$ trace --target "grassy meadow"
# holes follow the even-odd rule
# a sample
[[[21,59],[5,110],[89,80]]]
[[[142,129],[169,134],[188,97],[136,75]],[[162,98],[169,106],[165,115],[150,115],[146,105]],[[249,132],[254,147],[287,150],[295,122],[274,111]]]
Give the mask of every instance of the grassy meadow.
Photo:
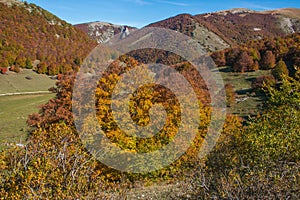
[[[235,114],[236,114],[242,117],[246,117],[257,114],[261,108],[261,105],[265,97],[263,96],[257,96],[252,90],[251,85],[253,81],[257,78],[261,76],[266,76],[271,74],[270,70],[258,70],[253,72],[239,73],[230,72],[228,68],[229,67],[221,67],[219,69],[224,81],[224,84],[228,83],[232,84],[235,90],[236,94],[236,103],[233,107],[229,108],[229,112]]]
[[[5,145],[11,142],[15,142],[20,143],[24,142],[26,138],[26,132],[27,128],[26,121],[30,113],[38,112],[40,106],[45,103],[51,98],[54,97],[54,94],[48,93],[39,94],[21,95],[17,95],[1,96],[1,95],[9,93],[35,92],[40,91],[47,91],[51,87],[55,85],[55,80],[50,79],[47,75],[41,75],[37,74],[31,70],[23,70],[18,74],[10,72],[6,75],[0,75],[0,85],[1,83],[0,93],[0,150]]]

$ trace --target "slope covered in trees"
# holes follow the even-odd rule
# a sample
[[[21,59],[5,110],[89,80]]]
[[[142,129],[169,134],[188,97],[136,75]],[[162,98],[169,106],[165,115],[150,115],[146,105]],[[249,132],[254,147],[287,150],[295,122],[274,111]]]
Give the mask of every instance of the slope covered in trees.
[[[35,70],[39,73],[44,73],[52,75],[58,74],[67,71],[77,69],[82,61],[92,48],[96,46],[96,42],[91,40],[81,31],[64,21],[58,18],[47,11],[33,4],[23,3],[19,2],[17,3],[13,2],[7,3],[0,2],[0,59],[1,67],[5,68],[12,66],[15,68],[32,68],[34,60],[39,60],[40,61]]]
[[[294,76],[300,65],[300,59],[299,61],[300,51],[300,33],[296,33],[282,37],[278,37],[251,41],[243,45],[238,46],[220,51],[215,52],[211,55],[215,62],[219,66],[231,66],[232,71],[239,72],[254,71],[259,69],[266,70],[273,69],[280,60],[284,61],[288,68],[290,75]]]
[[[300,9],[287,9],[261,12],[245,9],[234,9],[232,10],[223,11],[211,13],[195,15],[183,14],[150,24],[151,27],[160,27],[167,28],[178,31],[192,37],[197,40],[211,51],[222,49],[229,45],[233,46],[253,40],[282,36],[300,31],[300,23],[298,14]]]
[[[263,85],[267,98],[265,112],[245,124],[236,116],[228,115],[217,145],[209,155],[203,159],[199,159],[198,152],[206,135],[211,116],[210,99],[203,81],[188,63],[171,54],[167,55],[160,51],[133,51],[127,56],[122,56],[115,61],[99,80],[95,94],[96,117],[104,132],[111,142],[129,151],[137,153],[151,152],[167,144],[173,139],[180,122],[180,106],[176,97],[164,88],[150,84],[139,88],[132,96],[129,106],[131,117],[137,124],[142,125],[149,123],[149,112],[152,104],[160,103],[167,113],[167,126],[158,134],[149,138],[138,138],[124,134],[114,121],[111,108],[111,94],[121,75],[132,68],[143,66],[143,63],[158,62],[170,65],[187,79],[197,95],[201,109],[188,115],[199,115],[200,120],[197,135],[190,147],[181,157],[169,166],[151,173],[142,174],[126,173],[115,170],[99,162],[84,148],[74,124],[72,109],[72,96],[75,74],[74,70],[58,77],[57,87],[52,89],[56,93],[56,97],[43,106],[39,112],[30,116],[27,123],[32,127],[26,144],[13,147],[0,152],[0,198],[8,199],[138,199],[129,192],[144,189],[140,196],[149,199],[157,199],[162,188],[159,185],[167,184],[170,189],[162,199],[296,199],[300,197],[300,179],[299,168],[300,164],[299,111],[300,100],[299,45],[299,34],[294,34],[287,37],[254,41],[238,47],[211,54],[219,65],[231,65],[235,71],[242,71],[274,68],[273,74],[279,79],[276,85],[274,79],[268,78],[257,82],[258,85],[265,81],[269,81],[270,85]],[[63,66],[61,73],[67,69],[62,63],[75,63],[70,67],[75,69],[81,61],[77,51],[83,56],[87,51],[85,44],[73,42],[70,38],[82,36],[69,25],[58,21],[51,14],[49,20],[41,20],[45,27],[50,29],[48,33],[42,31],[34,32],[34,28],[23,28],[22,31],[31,31],[36,34],[43,33],[45,41],[58,39],[65,45],[54,43],[54,47],[45,42],[42,47],[37,44],[36,51],[26,49],[28,44],[23,40],[22,46],[11,39],[2,41],[1,52],[6,54],[10,52],[24,53],[26,58],[34,59],[40,58],[43,63],[52,62],[49,57],[54,57],[55,63],[44,64],[48,70],[55,70],[57,66]],[[25,7],[13,6],[6,9],[15,9],[26,17],[31,16],[34,11],[27,12]],[[225,89],[228,94],[228,106],[234,101],[233,87],[226,84]],[[145,187],[153,183],[158,185],[154,192],[145,194]],[[17,57],[1,63],[23,66]],[[10,30],[13,26],[9,27],[3,30],[14,36],[29,39],[19,33]],[[39,48],[46,49],[43,60],[37,55]],[[89,116],[91,108],[86,105],[80,110]],[[70,32],[65,38],[59,30],[67,27]],[[81,88],[79,96],[86,97],[86,88]],[[92,135],[89,139],[100,145],[98,138]],[[81,124],[83,128],[90,128],[85,124],[90,122],[87,117],[86,122]],[[19,18],[14,18],[10,25],[16,25]],[[147,168],[147,159],[141,166]],[[65,59],[64,54],[68,59],[63,62],[58,59]],[[10,17],[14,17],[12,13],[7,13]],[[4,24],[10,20],[5,18]],[[35,15],[42,16],[38,11]],[[56,49],[56,45],[62,49]]]
[[[215,13],[203,14],[195,16],[198,20],[210,30],[216,33],[221,37],[227,42],[232,45],[243,43],[251,40],[258,39],[273,37],[278,36],[282,36],[290,33],[299,32],[299,28],[300,24],[299,19],[293,16],[288,17],[282,13],[279,12],[276,14],[265,12],[258,12],[246,9],[235,9],[227,11],[223,11]],[[290,12],[299,12],[298,9],[295,9]],[[288,25],[287,21],[291,23]]]
[[[112,198],[116,199],[132,197],[130,191],[137,191],[142,188],[144,197],[154,198],[161,195],[161,189],[146,193],[144,186],[153,183],[161,184],[168,183],[170,188],[174,182],[176,192],[169,190],[165,198],[183,199],[187,196],[191,199],[202,198],[231,198],[246,199],[287,198],[298,199],[300,193],[299,182],[300,178],[299,169],[299,119],[299,102],[300,88],[298,80],[283,75],[280,87],[267,87],[267,110],[260,116],[243,125],[238,117],[228,115],[221,136],[215,148],[206,158],[199,160],[197,156],[199,146],[205,133],[209,119],[209,109],[202,108],[201,114],[202,121],[199,127],[199,134],[188,151],[170,166],[151,173],[143,174],[122,173],[105,166],[96,160],[84,149],[75,129],[71,115],[70,98],[72,87],[73,74],[69,74],[59,80],[56,99],[51,101],[43,107],[40,114],[31,116],[29,123],[36,127],[31,133],[25,147],[17,147],[0,152],[0,181],[0,195],[5,198]],[[110,101],[107,95],[112,89],[117,76],[108,73],[99,83],[96,93],[97,97],[97,116],[102,127],[106,127],[106,133],[114,143],[132,151],[150,152],[163,142],[155,137],[145,143],[141,140],[131,142],[132,138],[127,138],[116,129],[116,125],[112,123],[109,109],[106,105]],[[142,113],[147,112],[147,104],[137,104],[136,110],[141,109]],[[138,63],[131,58],[126,58],[128,64],[134,67]],[[138,119],[147,119],[147,115],[143,116],[132,116]],[[133,101],[145,101],[137,95]],[[177,109],[175,104],[171,109]],[[141,92],[148,92],[141,88]],[[163,139],[167,135],[160,135]]]

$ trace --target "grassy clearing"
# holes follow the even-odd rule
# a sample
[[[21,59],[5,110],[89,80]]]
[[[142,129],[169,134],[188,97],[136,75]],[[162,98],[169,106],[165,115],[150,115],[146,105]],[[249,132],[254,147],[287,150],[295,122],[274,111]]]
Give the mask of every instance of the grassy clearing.
[[[18,73],[10,72],[6,75],[0,75],[0,94],[10,93],[21,92],[26,92],[43,91],[47,91],[50,87],[54,86],[56,81],[49,78],[48,76],[35,73],[31,70],[25,69]],[[29,80],[25,77],[29,77],[32,79],[30,80]]]
[[[5,143],[15,142],[20,143],[24,142],[27,136],[27,126],[26,122],[28,115],[39,111],[39,106],[46,103],[49,99],[54,97],[54,94],[36,94],[32,95],[27,95],[5,96],[0,96],[0,149],[3,148]],[[26,70],[26,69],[17,74],[10,71],[7,75],[0,75],[0,94],[30,92],[43,91],[47,91],[51,87],[55,86],[56,81],[51,79],[47,76],[38,74],[30,70]],[[28,78],[25,77],[30,77],[30,81]]]
[[[28,95],[10,96],[0,97],[0,139],[1,143],[0,144],[0,148],[4,143],[15,142],[24,142],[26,138],[27,132],[26,133],[27,127],[26,121],[29,114],[39,111],[39,106],[47,102],[50,98],[54,97],[54,94],[45,94],[43,95]]]
[[[231,108],[229,110],[230,113],[236,114],[242,117],[246,117],[257,114],[261,108],[261,105],[264,100],[265,96],[258,96],[252,91],[251,87],[252,81],[256,79],[257,77],[269,75],[271,74],[270,70],[259,70],[254,72],[238,73],[230,72],[228,67],[221,67],[223,68],[219,68],[219,69],[224,81],[224,84],[229,83],[230,83],[234,86],[236,94],[236,104]]]

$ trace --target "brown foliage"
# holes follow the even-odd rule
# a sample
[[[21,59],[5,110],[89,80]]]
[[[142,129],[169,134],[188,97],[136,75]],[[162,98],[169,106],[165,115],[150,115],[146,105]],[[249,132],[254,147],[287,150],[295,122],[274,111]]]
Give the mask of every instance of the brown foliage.
[[[174,17],[169,18],[149,25],[146,27],[160,27],[167,28],[173,30],[175,30],[187,35],[188,36],[193,36],[193,32],[196,28],[195,17],[191,16],[193,15],[185,14],[181,14]]]
[[[262,76],[255,79],[252,83],[252,88],[257,92],[261,92],[265,90],[270,86],[274,86],[275,84],[275,80],[274,76],[270,75],[272,76]]]
[[[61,70],[63,70],[64,65],[72,64],[72,69],[76,69],[76,63],[74,63],[76,58],[81,60],[96,46],[96,42],[91,40],[82,32],[76,29],[71,25],[53,15],[39,7],[33,4],[29,4],[8,6],[2,3],[0,3],[0,31],[0,61],[6,61],[7,66],[15,65],[22,68],[31,67],[30,63],[36,59],[46,64],[45,69],[38,69],[37,73],[44,73],[57,74]],[[52,69],[47,70],[50,65]]]
[[[230,107],[234,106],[235,102],[235,93],[233,85],[229,83],[228,82],[225,86],[226,97],[228,98],[226,98],[227,102],[227,106]]]
[[[249,55],[246,51],[242,51],[237,58],[237,59],[233,66],[233,71],[236,72],[240,72],[253,71],[253,64],[254,66],[253,58],[250,56]]]
[[[275,36],[281,36],[285,34],[285,33],[277,24],[278,19],[274,16],[270,14],[252,13],[246,14],[248,13],[243,14],[239,13],[230,13],[224,15],[216,13],[197,15],[195,17],[201,24],[205,25],[208,29],[217,34],[223,39],[231,45],[235,45],[248,42],[248,41],[256,39],[260,37],[271,38]],[[254,28],[260,28],[263,30],[258,31],[254,31]]]
[[[262,58],[260,62],[261,68],[266,70],[274,68],[276,63],[276,59],[275,56],[272,51],[268,50],[262,55]]]
[[[300,66],[300,50],[299,45],[300,39],[300,35],[298,32],[297,34],[293,34],[282,37],[272,38],[252,41],[240,46],[227,49],[217,52],[212,53],[212,57],[218,66],[224,66],[224,59],[223,55],[225,54],[226,61],[225,65],[233,67],[233,70],[241,72],[244,71],[251,71],[261,69],[266,70],[274,68],[277,60],[281,60],[285,61],[288,66],[289,71],[291,76],[295,76],[296,70],[294,66]]]

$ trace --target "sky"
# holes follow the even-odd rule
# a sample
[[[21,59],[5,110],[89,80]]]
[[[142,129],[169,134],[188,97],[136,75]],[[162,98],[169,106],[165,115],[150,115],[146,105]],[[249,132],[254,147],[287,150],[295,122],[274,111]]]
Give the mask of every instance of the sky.
[[[296,8],[300,8],[300,0],[294,0],[287,1],[279,0],[266,0],[268,1],[258,0],[209,0],[58,0],[27,0],[27,2],[34,3],[56,15],[60,18],[72,24],[75,24],[87,22],[101,21],[124,25],[128,25],[140,28],[149,24],[150,23],[165,19],[182,13],[197,14],[212,12],[236,8],[246,8],[256,10],[269,10],[281,8],[288,8],[292,7]]]

